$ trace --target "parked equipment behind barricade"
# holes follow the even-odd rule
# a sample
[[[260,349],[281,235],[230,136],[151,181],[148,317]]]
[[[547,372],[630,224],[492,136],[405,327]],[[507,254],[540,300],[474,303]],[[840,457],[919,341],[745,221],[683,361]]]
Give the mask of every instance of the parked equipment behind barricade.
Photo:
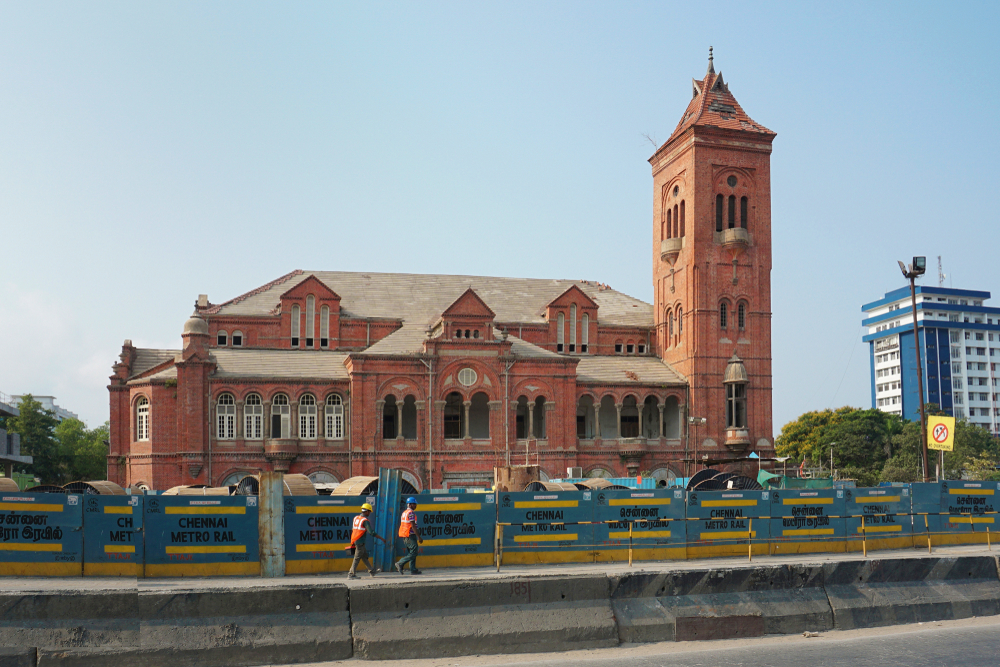
[[[237,496],[227,497],[156,496],[144,498],[145,577],[236,575],[260,575],[259,553],[258,502],[257,496]]]
[[[347,571],[351,565],[353,554],[347,550],[350,541],[353,518],[361,513],[361,505],[367,502],[374,504],[377,499],[373,496],[289,496],[284,498],[285,558],[285,574],[300,574]],[[367,548],[371,553],[376,544],[370,533],[364,540]]]
[[[83,575],[88,576],[114,576],[143,577],[144,537],[142,528],[143,510],[143,497],[136,495],[88,495],[83,498]]]
[[[826,552],[845,552],[845,489],[832,489],[787,489],[771,491],[771,554]]]
[[[420,494],[415,496],[417,502],[416,517],[424,541],[419,548],[419,567],[452,567],[489,566],[493,561],[493,541],[496,519],[496,507],[494,494],[471,493],[451,494]]]
[[[583,492],[583,499],[591,501],[596,561],[616,561],[682,559],[686,557],[685,545],[686,537],[684,491],[680,489],[668,489],[646,490],[606,488]]]
[[[15,493],[20,491],[20,489],[16,482],[12,478],[4,477],[0,477],[0,493],[15,492]]]
[[[687,558],[735,556],[768,555],[771,532],[771,492],[760,490],[741,490],[689,491],[687,502]]]
[[[61,493],[27,493],[20,491],[0,494],[0,576],[81,576],[83,572],[83,530],[82,495]]]
[[[997,523],[997,513],[1000,507],[1000,482],[946,481],[940,484],[942,527],[942,544],[986,543],[989,535],[986,529],[995,534]]]
[[[63,488],[67,493],[77,493],[85,495],[110,495],[125,496],[126,492],[123,488],[113,482],[107,481],[76,481],[64,485]]]
[[[913,547],[913,523],[910,516],[911,508],[910,487],[898,487],[850,488],[843,489],[845,497],[847,551],[866,551],[872,549],[893,549]]]
[[[551,562],[593,562],[595,549],[592,502],[588,496],[593,493],[576,490],[570,491],[547,491],[498,494],[498,521],[502,538],[502,563],[521,564]]]

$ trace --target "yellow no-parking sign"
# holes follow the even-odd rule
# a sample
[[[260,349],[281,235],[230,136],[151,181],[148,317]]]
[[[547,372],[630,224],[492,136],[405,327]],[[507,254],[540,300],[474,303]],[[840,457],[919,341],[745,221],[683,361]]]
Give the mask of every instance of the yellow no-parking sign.
[[[928,416],[927,433],[927,445],[929,449],[948,451],[953,451],[954,445],[954,438],[955,420],[953,417],[941,416]]]

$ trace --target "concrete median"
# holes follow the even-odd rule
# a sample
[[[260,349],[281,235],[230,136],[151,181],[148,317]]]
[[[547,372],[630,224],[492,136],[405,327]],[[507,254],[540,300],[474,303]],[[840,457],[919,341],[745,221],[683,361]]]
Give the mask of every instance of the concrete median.
[[[0,593],[0,646],[21,649],[49,648],[116,647],[134,646],[139,640],[139,619],[136,590],[107,590],[105,591]],[[2,660],[8,662],[13,659],[3,655]]]
[[[727,569],[627,574],[612,578],[611,603],[617,619],[619,638],[622,642],[639,642],[731,638],[829,629],[833,627],[833,617],[823,586],[822,568],[815,566],[777,565]]]
[[[570,650],[618,645],[617,632],[609,601],[608,578],[600,574],[592,576],[539,577],[505,580],[450,582],[408,582],[389,588],[378,586],[353,589],[350,594],[355,656],[366,659],[412,658]]]
[[[891,559],[830,563],[823,566],[826,591],[833,611],[835,627],[839,630],[1000,614],[1000,584],[996,559],[992,557],[939,557],[915,559]]]

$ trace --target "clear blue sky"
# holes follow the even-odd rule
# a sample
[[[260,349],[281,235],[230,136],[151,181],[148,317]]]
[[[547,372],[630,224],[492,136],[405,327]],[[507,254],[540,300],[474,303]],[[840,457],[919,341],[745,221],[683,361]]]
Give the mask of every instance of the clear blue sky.
[[[107,378],[124,338],[140,346],[179,347],[181,327],[200,292],[219,303],[294,269],[453,273],[599,280],[649,302],[652,297],[650,136],[664,142],[690,99],[690,78],[704,75],[708,45],[734,94],[752,118],[779,133],[772,152],[774,431],[805,410],[870,403],[866,348],[860,341],[860,305],[904,284],[894,262],[924,253],[933,267],[940,253],[953,287],[1000,291],[994,264],[1000,239],[996,218],[1000,49],[998,3],[448,3],[102,3],[4,2],[0,12],[0,392],[50,394],[93,426],[108,418]]]

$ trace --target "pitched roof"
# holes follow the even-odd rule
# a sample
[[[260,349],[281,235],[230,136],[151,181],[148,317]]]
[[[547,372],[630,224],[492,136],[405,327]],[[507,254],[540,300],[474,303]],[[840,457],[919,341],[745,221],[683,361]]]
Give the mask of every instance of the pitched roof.
[[[349,353],[333,351],[277,350],[246,348],[248,349],[214,349],[211,355],[217,366],[212,376],[214,379],[237,378],[263,378],[348,380],[348,373],[344,363]]]
[[[181,350],[159,349],[148,349],[136,348],[136,356],[131,369],[131,378],[136,377],[164,363],[173,361],[177,355],[181,353]]]
[[[228,302],[212,307],[206,313],[222,315],[268,315],[279,305],[281,295],[313,274],[341,298],[341,313],[347,317],[400,319],[407,323],[422,327],[431,324],[470,287],[496,314],[496,321],[502,323],[544,323],[545,306],[575,284],[599,306],[599,319],[602,324],[647,327],[654,325],[652,305],[609,288],[603,289],[594,281],[583,281],[426,274],[362,273],[327,271],[296,271]]]
[[[610,384],[663,385],[681,385],[686,384],[685,378],[664,362],[654,357],[592,356],[581,356],[577,369],[577,383]]]
[[[405,325],[399,329],[378,341],[363,351],[353,353],[358,356],[375,355],[407,355],[420,353],[423,349],[423,343],[426,338],[426,328],[410,325]],[[511,343],[511,353],[520,357],[564,359],[564,356],[528,342],[509,334],[508,339]],[[498,339],[501,335],[501,330],[494,328],[494,337]]]
[[[710,64],[709,70],[701,81],[692,79],[693,97],[672,134],[657,152],[690,127],[699,126],[707,126],[758,133],[765,136],[773,137],[777,134],[761,125],[749,117],[731,93],[720,71],[717,75]]]

